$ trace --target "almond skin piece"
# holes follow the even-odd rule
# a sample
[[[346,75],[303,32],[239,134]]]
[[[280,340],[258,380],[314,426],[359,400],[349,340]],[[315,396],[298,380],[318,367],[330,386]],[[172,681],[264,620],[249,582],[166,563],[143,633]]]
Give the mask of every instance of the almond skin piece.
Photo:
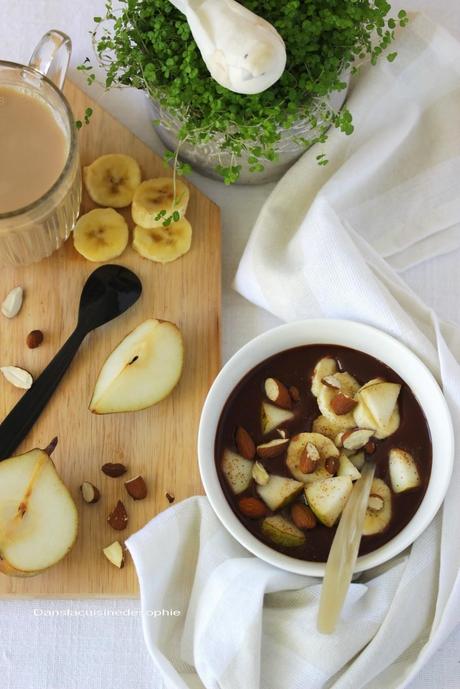
[[[342,393],[338,393],[331,401],[330,405],[334,413],[339,416],[344,415],[352,411],[357,405],[357,401],[346,395]]]
[[[28,348],[33,349],[39,347],[42,343],[44,338],[43,334],[41,330],[33,330],[27,335],[26,342]]]
[[[144,478],[139,474],[128,481],[124,482],[125,487],[129,495],[135,500],[140,500],[144,499],[147,495],[147,489]]]
[[[266,505],[259,499],[254,497],[244,497],[239,500],[238,505],[240,510],[243,515],[252,519],[256,519],[265,516],[268,512]]]
[[[256,451],[256,447],[254,441],[250,435],[243,427],[239,426],[237,429],[235,437],[236,446],[240,455],[246,459],[251,460],[254,458]]]
[[[325,467],[328,472],[332,475],[336,474],[339,468],[340,463],[338,457],[328,457],[325,462]]]
[[[127,467],[120,463],[105,463],[101,468],[102,472],[108,476],[114,478],[121,476],[127,472]]]
[[[89,504],[93,504],[97,502],[100,498],[100,492],[97,487],[90,482],[86,481],[81,484],[80,489],[83,498],[85,502]]]
[[[292,409],[292,399],[286,386],[277,379],[273,378],[267,378],[264,386],[266,395],[268,399],[278,406],[285,409]]]
[[[291,508],[291,516],[292,520],[297,527],[301,529],[310,529],[315,528],[317,524],[317,520],[314,514],[311,509],[307,506],[300,503],[294,503]]]
[[[376,450],[376,445],[374,441],[371,440],[366,443],[366,444],[363,448],[366,454],[373,454]]]
[[[107,519],[108,522],[111,527],[116,530],[122,530],[126,528],[128,521],[128,516],[124,504],[119,500],[116,505],[114,509],[110,514]]]
[[[285,439],[279,438],[257,446],[257,453],[260,458],[264,459],[268,459],[276,457],[280,455],[284,452],[287,447],[289,443],[289,439]]]
[[[309,474],[315,471],[318,462],[320,458],[319,452],[314,444],[308,441],[299,460],[299,468],[301,472],[305,474]]]

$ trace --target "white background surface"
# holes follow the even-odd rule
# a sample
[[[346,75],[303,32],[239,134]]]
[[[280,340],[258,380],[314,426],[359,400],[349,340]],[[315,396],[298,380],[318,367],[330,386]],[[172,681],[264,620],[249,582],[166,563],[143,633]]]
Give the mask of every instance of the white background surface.
[[[144,646],[137,601],[0,601],[0,676],[3,689],[160,689],[162,684],[155,671]],[[271,190],[272,186],[229,188],[194,174],[191,180],[222,208],[223,228],[223,355],[224,361],[248,339],[277,323],[275,318],[248,303],[231,289],[231,282],[248,235],[261,205]],[[35,44],[43,33],[50,28],[62,29],[71,36],[74,47],[70,77],[86,89],[82,74],[75,71],[75,66],[92,53],[89,35],[93,15],[103,14],[104,0],[0,0],[0,59],[27,62]],[[459,304],[460,284],[460,251],[408,270],[404,276],[417,293],[443,317],[460,322]],[[152,132],[142,95],[125,89],[107,94],[96,85],[90,88],[91,95],[128,126],[144,141],[158,151],[162,148]],[[410,689],[455,689],[459,688],[460,629],[435,656],[430,664],[411,685]],[[460,5],[457,0],[427,0],[402,2],[395,0],[394,6],[423,10],[437,21],[445,24],[460,41]]]

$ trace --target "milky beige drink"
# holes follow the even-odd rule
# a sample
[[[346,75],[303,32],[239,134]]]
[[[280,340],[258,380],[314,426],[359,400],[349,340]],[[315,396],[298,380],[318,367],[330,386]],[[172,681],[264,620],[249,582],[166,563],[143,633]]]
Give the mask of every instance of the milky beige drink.
[[[0,213],[7,213],[24,207],[41,198],[54,184],[64,168],[68,152],[68,144],[62,127],[58,122],[51,109],[41,97],[30,93],[23,89],[0,85]]]
[[[71,232],[78,216],[81,197],[81,178],[76,127],[72,111],[62,91],[71,50],[71,38],[56,30],[51,30],[40,40],[31,57],[29,66],[0,60],[0,266],[34,263],[50,255],[63,244]]]

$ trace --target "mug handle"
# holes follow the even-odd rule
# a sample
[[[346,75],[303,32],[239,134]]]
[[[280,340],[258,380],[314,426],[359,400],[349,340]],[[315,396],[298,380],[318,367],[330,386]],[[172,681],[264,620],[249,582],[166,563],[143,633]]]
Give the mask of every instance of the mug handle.
[[[60,90],[63,86],[70,59],[72,45],[70,37],[66,34],[57,30],[49,30],[41,39],[34,50],[30,60],[29,65],[48,77]]]

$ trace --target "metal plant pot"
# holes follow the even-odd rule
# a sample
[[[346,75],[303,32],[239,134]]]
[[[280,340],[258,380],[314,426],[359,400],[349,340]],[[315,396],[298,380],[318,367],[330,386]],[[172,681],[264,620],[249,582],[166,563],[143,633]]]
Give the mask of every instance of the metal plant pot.
[[[241,171],[237,184],[262,184],[280,179],[287,170],[305,151],[305,146],[296,140],[299,136],[308,139],[315,137],[315,130],[304,120],[299,120],[290,130],[282,130],[281,138],[276,147],[277,157],[276,161],[262,160],[265,168],[263,172],[250,172],[247,160],[248,154],[243,154],[241,158],[235,159],[230,152],[222,148],[223,135],[217,135],[211,140],[202,144],[195,145],[185,142],[181,144],[179,151],[179,158],[188,163],[198,172],[208,177],[222,181],[222,177],[216,172],[215,167],[219,165],[226,167],[236,164],[241,165]],[[149,97],[148,106],[152,115],[152,120],[161,120],[161,125],[154,125],[157,133],[164,144],[170,150],[175,151],[178,144],[178,139],[177,135],[182,123],[170,113],[161,108],[157,102]],[[347,83],[347,88],[333,93],[327,100],[329,107],[337,111],[341,108],[347,95],[349,77],[343,76]]]

